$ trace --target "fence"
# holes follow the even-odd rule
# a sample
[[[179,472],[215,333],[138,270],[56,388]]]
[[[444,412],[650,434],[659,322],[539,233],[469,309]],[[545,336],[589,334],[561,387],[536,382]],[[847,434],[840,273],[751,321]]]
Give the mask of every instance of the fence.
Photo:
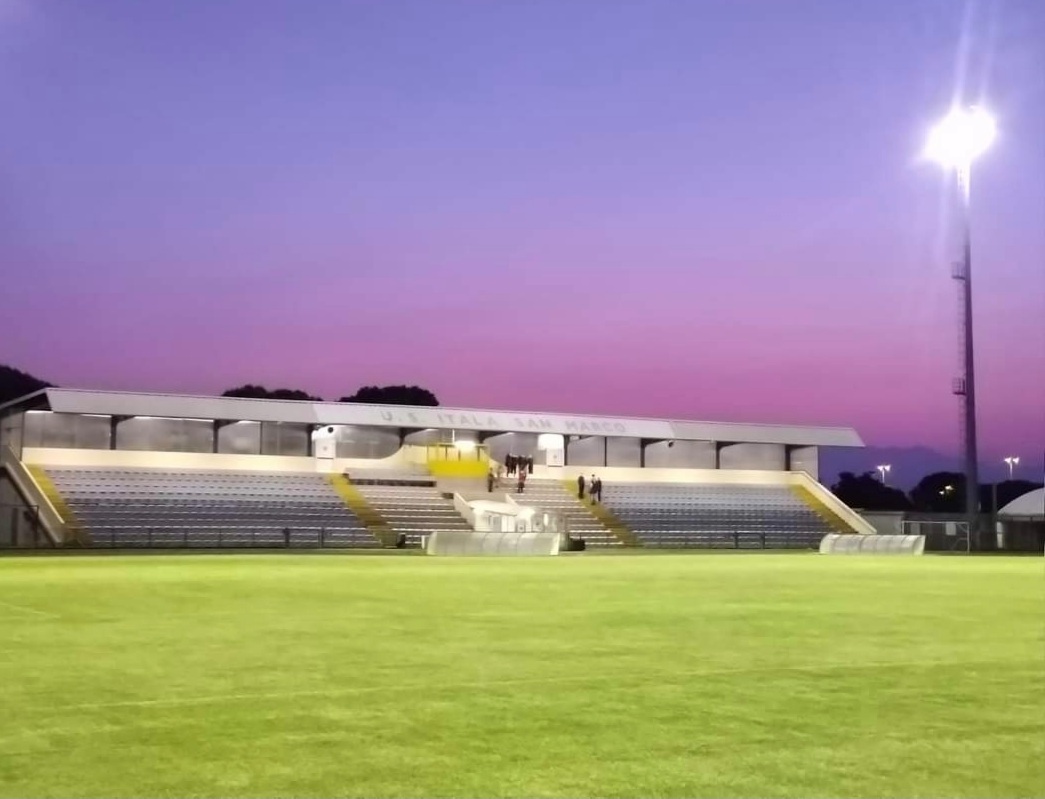
[[[946,552],[954,551],[969,553],[972,548],[972,539],[968,522],[951,520],[905,520],[902,524],[902,531],[904,535],[919,535],[925,537],[925,551]]]
[[[253,548],[276,549],[282,548],[313,549],[379,548],[381,544],[359,528],[337,527],[273,527],[251,528],[214,526],[168,527],[127,526],[123,527],[94,529],[90,534],[88,547],[97,548],[146,549],[202,549]]]
[[[787,549],[794,550],[817,550],[824,533],[794,532],[783,532],[739,530],[688,532],[651,531],[646,533],[640,529],[636,534],[639,546],[646,548],[679,549],[708,549],[771,550]],[[578,534],[582,539],[584,534]]]
[[[34,505],[0,503],[0,549],[25,548],[40,548],[53,546],[41,522],[39,508]]]

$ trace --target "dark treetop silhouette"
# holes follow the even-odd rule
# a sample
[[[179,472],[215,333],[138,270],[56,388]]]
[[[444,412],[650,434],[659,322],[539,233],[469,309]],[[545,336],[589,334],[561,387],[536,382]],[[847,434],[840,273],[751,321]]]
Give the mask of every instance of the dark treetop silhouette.
[[[246,385],[225,391],[222,396],[229,397],[260,399],[311,401],[322,401],[320,397],[313,396],[301,390],[280,388],[271,391],[260,385],[246,384]]]
[[[856,475],[850,472],[841,472],[838,480],[831,488],[832,492],[846,504],[853,508],[867,510],[880,510],[901,511],[911,509],[912,503],[902,491],[885,485],[871,472]]]
[[[428,406],[438,406],[439,402],[435,395],[430,391],[415,385],[392,385],[388,386],[365,386],[361,388],[353,395],[340,398],[340,402],[350,402],[395,405]]]
[[[0,405],[44,388],[50,387],[50,384],[31,375],[9,366],[0,365]]]

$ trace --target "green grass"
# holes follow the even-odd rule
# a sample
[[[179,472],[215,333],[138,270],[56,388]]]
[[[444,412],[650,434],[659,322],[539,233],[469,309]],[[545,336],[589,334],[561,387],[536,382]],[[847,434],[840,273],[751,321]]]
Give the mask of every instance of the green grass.
[[[33,797],[412,796],[861,796],[1045,796],[1045,563],[1042,559],[753,556],[586,557],[504,560],[261,555],[225,556],[6,558],[0,565],[0,795]]]

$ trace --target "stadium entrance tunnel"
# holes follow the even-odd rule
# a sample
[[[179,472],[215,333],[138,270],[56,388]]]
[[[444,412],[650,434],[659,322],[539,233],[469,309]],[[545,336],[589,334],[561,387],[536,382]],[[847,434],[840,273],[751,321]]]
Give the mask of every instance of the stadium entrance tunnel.
[[[559,554],[561,537],[559,533],[545,532],[488,532],[436,531],[426,538],[425,549],[427,555],[458,556],[553,556]]]
[[[819,550],[820,554],[879,554],[902,555],[923,555],[925,548],[925,537],[921,535],[870,535],[848,534],[829,534],[822,539]]]

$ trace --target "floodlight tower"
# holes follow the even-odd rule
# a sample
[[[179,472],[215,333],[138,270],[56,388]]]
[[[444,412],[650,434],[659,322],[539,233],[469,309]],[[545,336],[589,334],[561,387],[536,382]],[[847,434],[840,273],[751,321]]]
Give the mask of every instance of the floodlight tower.
[[[925,154],[956,175],[961,202],[961,221],[963,237],[962,259],[955,266],[953,277],[960,282],[962,293],[961,325],[962,329],[963,376],[955,380],[953,390],[961,399],[963,411],[966,514],[970,538],[985,548],[988,536],[981,537],[979,526],[977,429],[976,419],[971,270],[970,211],[970,176],[972,162],[989,148],[996,135],[996,124],[990,114],[978,107],[956,107],[930,132]]]
[[[1014,471],[1014,467],[1019,464],[1020,460],[1019,456],[1008,456],[1002,460],[1007,464],[1008,468],[1010,483],[1013,479]]]

